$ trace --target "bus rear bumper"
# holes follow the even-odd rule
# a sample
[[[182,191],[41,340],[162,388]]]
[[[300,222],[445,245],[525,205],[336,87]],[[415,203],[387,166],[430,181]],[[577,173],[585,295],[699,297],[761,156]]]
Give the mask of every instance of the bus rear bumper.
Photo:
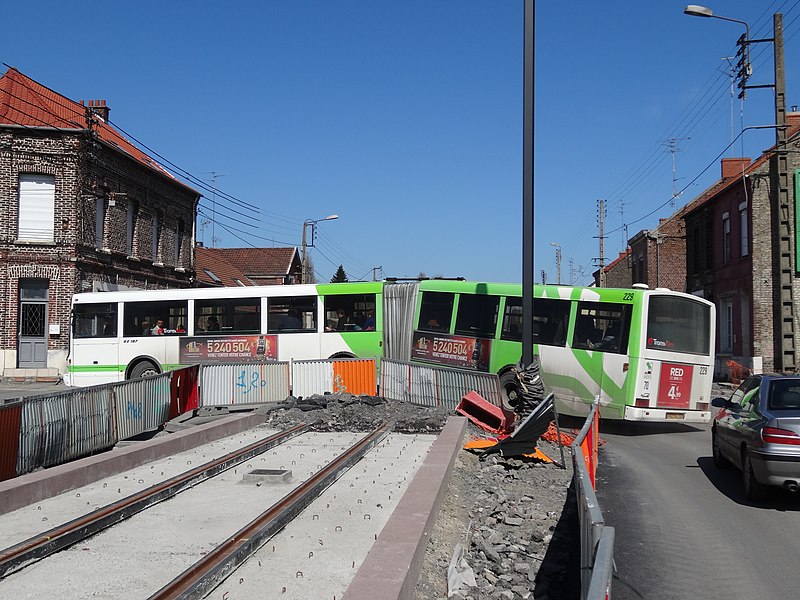
[[[668,422],[707,423],[711,421],[711,411],[704,411],[673,409],[665,409],[646,407],[641,407],[625,406],[624,420],[629,421]]]

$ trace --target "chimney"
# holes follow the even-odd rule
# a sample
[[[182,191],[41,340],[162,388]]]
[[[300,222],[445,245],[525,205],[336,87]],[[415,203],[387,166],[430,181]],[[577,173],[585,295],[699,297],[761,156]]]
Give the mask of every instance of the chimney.
[[[109,117],[110,109],[106,104],[106,100],[88,100],[87,104],[90,110],[94,113],[104,122],[108,122]],[[84,102],[80,100],[80,104],[84,105]]]
[[[790,127],[794,127],[800,125],[800,112],[796,112],[797,106],[792,105],[792,112],[787,112],[785,118],[786,118],[786,122]]]
[[[751,158],[723,158],[721,161],[721,176],[723,179],[741,176],[746,168],[748,167],[751,162]]]

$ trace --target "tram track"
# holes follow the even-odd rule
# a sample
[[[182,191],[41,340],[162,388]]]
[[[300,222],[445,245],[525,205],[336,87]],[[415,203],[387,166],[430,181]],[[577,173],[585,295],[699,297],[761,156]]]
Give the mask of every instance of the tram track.
[[[30,563],[67,548],[156,504],[173,497],[185,489],[192,487],[299,435],[311,429],[310,424],[299,424],[290,428],[248,445],[127,497],[83,515],[0,551],[0,580]]]
[[[391,430],[391,425],[381,424],[314,474],[229,538],[150,597],[149,600],[188,599],[203,598],[274,535],[290,522],[348,469],[385,438]]]

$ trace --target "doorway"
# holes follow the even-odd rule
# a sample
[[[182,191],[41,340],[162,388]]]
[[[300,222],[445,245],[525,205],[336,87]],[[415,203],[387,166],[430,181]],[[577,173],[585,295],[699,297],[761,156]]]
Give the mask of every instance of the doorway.
[[[47,368],[47,335],[49,282],[45,280],[19,280],[18,342],[17,355],[19,368]]]

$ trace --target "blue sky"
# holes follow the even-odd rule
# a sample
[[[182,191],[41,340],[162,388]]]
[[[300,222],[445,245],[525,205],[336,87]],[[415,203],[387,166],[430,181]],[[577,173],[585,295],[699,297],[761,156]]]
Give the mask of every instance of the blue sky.
[[[79,8],[60,2],[17,3],[7,17],[20,25],[4,29],[0,60],[74,100],[107,99],[111,121],[211,187],[212,172],[217,173],[216,224],[204,227],[202,241],[226,247],[300,245],[304,220],[338,214],[340,219],[319,224],[312,256],[319,280],[326,281],[341,263],[351,279],[371,278],[376,266],[384,276],[445,275],[493,281],[521,281],[523,0],[287,1],[258,2],[115,2]],[[562,247],[562,280],[587,283],[598,256],[597,199],[607,200],[606,255],[613,258],[624,247],[623,222],[631,235],[669,215],[672,191],[685,189],[677,204],[688,202],[719,176],[719,156],[756,156],[774,141],[773,131],[746,132],[730,152],[731,114],[726,56],[733,56],[742,25],[682,15],[685,2],[578,2],[565,11],[560,3],[539,1],[536,8],[535,275],[556,279],[555,242]],[[783,12],[786,49],[787,106],[800,103],[797,91],[800,47],[800,0],[781,2],[730,0],[709,5],[719,14],[750,22],[751,38],[771,37],[772,12]],[[774,124],[771,90],[751,90],[743,107],[734,102],[735,127]],[[771,45],[752,46],[753,83],[772,82]],[[675,182],[668,140],[675,140]],[[212,192],[204,190],[206,213],[210,213]]]

